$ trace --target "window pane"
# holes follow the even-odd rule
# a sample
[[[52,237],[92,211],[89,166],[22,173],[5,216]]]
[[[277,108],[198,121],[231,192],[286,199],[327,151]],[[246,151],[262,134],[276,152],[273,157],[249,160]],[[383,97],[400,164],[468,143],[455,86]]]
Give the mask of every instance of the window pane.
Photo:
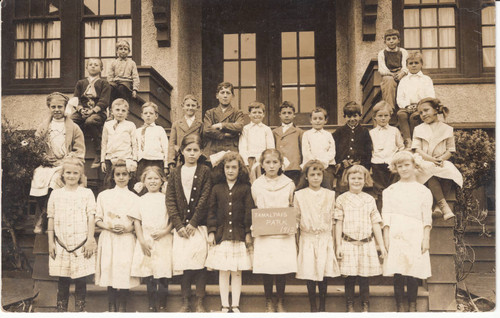
[[[112,57],[116,56],[116,52],[115,47],[116,40],[113,38],[110,39],[104,38],[102,39],[101,40],[101,56]]]
[[[256,100],[256,90],[255,88],[253,89],[242,89],[240,90],[241,98],[241,106],[240,108],[246,111],[249,104],[254,101]]]
[[[119,19],[121,20],[117,20],[118,26],[118,36],[131,36],[132,34],[132,24],[131,19]]]
[[[130,46],[130,52],[128,56],[131,57],[133,53],[132,38],[124,38],[119,40],[124,40],[128,42]],[[115,51],[115,55],[116,53],[116,47],[114,49]]]
[[[420,2],[420,0],[404,0],[404,4],[419,4]]]
[[[114,5],[114,0],[100,0],[100,15],[113,15],[115,14]]]
[[[439,8],[439,25],[442,26],[455,26],[455,13],[454,8]]]
[[[310,32],[299,32],[299,56],[303,57],[307,57],[314,56],[315,54],[314,36],[314,32],[312,31],[308,31]]]
[[[30,15],[33,16],[45,16],[46,14],[44,8],[44,1],[36,0],[32,0],[31,2],[30,11]]]
[[[297,60],[282,60],[282,84],[285,85],[297,85]]]
[[[425,4],[437,3],[437,0],[422,0],[422,3]]]
[[[60,56],[60,42],[59,40],[56,40],[52,41],[48,41],[47,44],[47,58],[59,58]]]
[[[306,59],[308,60],[300,60],[300,83],[303,84],[315,84],[315,60],[311,59]]]
[[[457,1],[453,0],[439,0],[440,3],[454,3]]]
[[[116,13],[117,15],[122,14],[129,14],[131,13],[131,9],[130,0],[116,0],[116,4],[117,8],[116,9]],[[100,0],[102,1],[104,0]]]
[[[300,101],[299,112],[303,113],[306,112],[310,112],[314,109],[316,104],[315,95],[315,87],[301,87],[300,90]]]
[[[439,29],[440,37],[440,47],[455,47],[455,29],[453,28],[446,28],[444,29]]]
[[[440,56],[440,67],[443,68],[455,68],[456,66],[456,50],[454,49],[443,49],[445,50],[440,50],[439,54]]]
[[[240,103],[239,101],[240,89],[236,89],[235,87],[234,92],[234,97],[232,101],[231,100],[231,105],[237,109],[241,109]]]
[[[29,37],[29,24],[27,23],[18,23],[16,26],[16,39],[28,39]]]
[[[97,21],[87,21],[89,22],[85,22],[85,37],[99,37],[99,22]]]
[[[282,57],[296,57],[297,55],[297,45],[296,32],[283,32],[282,34],[281,32],[281,36],[282,44],[281,42],[282,53]]]
[[[47,24],[47,38],[60,38],[61,36],[61,25],[60,21],[49,21]]]
[[[59,15],[59,11],[60,5],[59,0],[49,0],[49,6],[48,10],[49,12],[49,16],[52,16]]]
[[[84,0],[84,14],[87,15],[98,15],[98,0]]]
[[[491,26],[493,27],[482,27],[482,45],[484,46],[495,45],[495,27]]]
[[[16,79],[20,79],[27,78],[27,74],[25,71],[26,68],[27,70],[28,63],[26,62],[17,62],[16,65],[16,72],[15,77]]]
[[[44,42],[42,41],[34,41],[30,43],[30,58],[44,58]]]
[[[43,39],[44,37],[44,25],[41,23],[34,23],[32,24],[31,25],[31,39]]]
[[[486,67],[495,67],[495,48],[483,48],[483,66]]]
[[[418,29],[408,29],[404,30],[404,40],[405,48],[419,48],[420,46],[420,33]]]
[[[235,86],[239,86],[238,75],[238,62],[224,62],[224,81],[230,82],[231,83]]]
[[[241,64],[241,86],[256,86],[256,62],[254,61],[242,61]]]
[[[437,37],[437,29],[422,29],[422,47],[436,47],[438,46]]]
[[[420,26],[419,17],[419,10],[417,9],[405,9],[404,12],[404,27],[416,27]]]
[[[31,62],[30,63],[30,78],[33,79],[44,78],[44,62],[42,61],[33,61]]]
[[[422,9],[421,12],[422,26],[436,26],[437,24],[437,13],[435,8],[432,8],[428,9]]]
[[[110,65],[114,59],[101,59],[103,63],[103,73],[102,71],[101,76],[105,77],[106,76],[109,69]],[[88,72],[87,75],[88,77]]]
[[[15,16],[19,18],[28,17],[29,15],[29,0],[16,0],[15,2],[14,0],[15,8]]]
[[[244,34],[241,34],[241,58],[248,58],[255,59],[256,57],[256,37],[254,33],[248,33]]]
[[[19,41],[15,43],[16,47],[16,57],[17,59],[21,59],[28,58],[28,42],[26,41]]]
[[[490,6],[483,8],[481,13],[482,17],[482,24],[495,24],[495,7],[493,6]]]
[[[224,59],[238,59],[238,34],[224,34]]]
[[[99,39],[86,39],[85,42],[85,57],[98,57],[99,55]]]
[[[282,101],[289,101],[293,103],[294,105],[298,105],[298,95],[297,88],[295,87],[283,87],[282,90]]]
[[[115,36],[116,34],[116,20],[104,20],[102,21],[101,30],[101,36]]]
[[[438,68],[438,51],[436,50],[423,50],[422,53],[424,64],[425,66],[426,64],[426,68]]]
[[[46,62],[46,77],[49,78],[59,78],[60,76],[60,60],[50,60]]]

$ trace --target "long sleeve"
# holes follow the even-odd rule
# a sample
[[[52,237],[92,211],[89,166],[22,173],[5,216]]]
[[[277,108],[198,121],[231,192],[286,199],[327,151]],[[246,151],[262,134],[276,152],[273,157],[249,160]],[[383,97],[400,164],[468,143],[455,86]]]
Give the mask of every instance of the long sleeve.
[[[216,187],[212,188],[210,195],[209,204],[209,206],[207,216],[207,227],[208,233],[215,232],[216,232],[217,228],[217,210],[218,204],[217,200]]]
[[[132,152],[132,160],[137,161],[138,161],[138,143],[136,138],[135,137],[136,133],[136,129],[135,124],[132,123],[133,128],[132,126],[130,133]]]
[[[435,97],[435,92],[433,83],[432,79],[428,76],[426,76],[424,84],[422,88],[423,96],[428,97],[436,98]]]
[[[82,81],[78,80],[80,81],[77,81],[74,92],[74,94],[73,96],[78,98],[78,105],[81,106],[82,106],[81,99],[82,94],[83,96],[83,90],[84,90]]]
[[[397,96],[396,101],[397,99],[397,105],[401,108],[406,108],[409,104],[410,106],[410,99],[407,93],[408,89],[407,87],[408,85],[408,79],[410,78],[405,76],[400,82],[398,86],[397,92]]]
[[[305,133],[304,133],[302,137],[302,148],[301,146],[303,159],[301,166],[302,168],[303,166],[303,165],[313,158],[311,147],[309,140],[309,134]]]
[[[177,231],[184,227],[182,223],[180,212],[178,208],[177,199],[180,195],[178,197],[177,192],[182,190],[181,189],[177,189],[177,185],[176,178],[177,173],[180,173],[180,170],[175,170],[168,176],[168,184],[166,194],[166,200],[167,212],[169,216],[169,220],[170,220]]]
[[[266,127],[266,149],[270,149],[275,148],[275,142],[272,130],[268,127]]]
[[[244,127],[240,136],[238,146],[239,153],[243,159],[245,165],[249,165],[248,158],[249,157],[248,152],[248,139],[248,127]]]
[[[404,148],[404,142],[401,134],[398,128],[394,127],[396,129],[395,136],[395,143],[398,151],[402,151]]]
[[[362,134],[362,141],[360,145],[361,147],[360,151],[361,153],[361,164],[369,170],[371,165],[371,157],[373,149],[373,144],[368,130],[364,128],[363,127]]]
[[[75,123],[73,127],[74,129],[74,133],[72,147],[71,152],[79,159],[84,160],[85,158],[85,142],[83,133],[79,127],[78,127]]]
[[[137,68],[135,61],[130,60],[132,63],[132,67],[131,74],[133,85],[133,90],[138,91],[140,83],[140,80]]]
[[[211,139],[222,140],[223,140],[225,136],[223,132],[214,128],[212,128],[213,123],[214,124],[213,120],[211,116],[213,116],[213,110],[210,110],[205,113],[203,124],[203,135]]]
[[[335,139],[334,141],[333,136],[328,133],[329,139],[329,145],[325,160],[327,160],[327,164],[335,164],[336,148],[335,143]]]
[[[102,112],[103,111],[104,111],[108,108],[110,100],[111,88],[108,82],[104,80],[101,79],[101,84],[102,86],[98,101],[96,104],[96,106],[100,107]]]
[[[164,129],[163,128],[161,129],[160,138],[161,146],[163,154],[164,160],[163,158],[165,168],[168,167],[169,149],[169,141],[166,133]]]
[[[177,143],[177,122],[174,122],[173,126],[172,126],[169,140],[168,145],[168,151],[167,164],[174,163],[174,159],[176,154],[175,146]]]
[[[297,214],[296,215],[296,222],[299,226],[300,228],[301,215],[301,211],[299,203],[297,197],[297,195],[296,194],[293,200],[293,206],[296,210]]]
[[[228,122],[230,123],[224,122],[222,124],[222,131],[224,132],[228,132],[232,134],[238,134],[242,132],[244,124],[244,116],[242,112],[238,110],[235,110],[234,117],[235,115],[234,122]]]
[[[252,222],[252,216],[251,211],[254,207],[255,205],[252,197],[251,190],[249,187],[247,192],[246,190],[245,197],[245,214],[244,219],[245,229],[245,233],[250,233],[251,231],[250,226],[251,228]]]
[[[385,60],[384,50],[380,50],[378,54],[378,70],[381,76],[392,76],[392,74],[386,65]]]
[[[105,125],[104,123],[103,128],[101,140],[101,162],[105,162],[105,157],[107,152],[108,136],[108,131],[106,123]]]
[[[109,82],[113,82],[116,75],[115,72],[115,67],[116,61],[112,61],[108,69],[107,76],[107,81]]]
[[[408,51],[403,48],[399,48],[399,49],[402,53],[402,57],[401,64],[402,68],[400,69],[407,74],[408,74],[409,70],[408,71],[407,65]]]
[[[207,207],[211,189],[211,184],[210,173],[209,168],[205,166],[206,170],[204,174],[203,172],[200,189],[201,194],[197,202],[193,216],[190,221],[190,224],[195,227],[202,223],[202,220],[207,217]]]

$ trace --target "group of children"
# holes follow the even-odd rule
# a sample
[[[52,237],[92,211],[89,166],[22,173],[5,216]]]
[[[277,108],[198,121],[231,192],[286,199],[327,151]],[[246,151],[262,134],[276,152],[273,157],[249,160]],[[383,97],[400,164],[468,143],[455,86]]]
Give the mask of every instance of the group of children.
[[[108,288],[109,311],[126,311],[128,290],[138,285],[141,278],[146,281],[150,311],[165,310],[169,277],[181,274],[182,312],[203,312],[207,270],[218,270],[222,312],[238,312],[243,270],[262,274],[267,312],[285,312],[284,300],[286,276],[292,273],[306,281],[311,311],[326,311],[327,277],[345,276],[346,311],[353,311],[355,282],[359,283],[363,311],[369,311],[369,277],[378,275],[393,276],[397,311],[403,311],[403,292],[406,279],[410,311],[416,311],[418,280],[430,277],[429,243],[433,197],[446,219],[455,216],[444,199],[443,182],[451,180],[461,187],[463,177],[448,159],[454,150],[453,129],[439,120],[438,114],[447,115],[448,109],[433,97],[418,100],[416,108],[423,123],[415,127],[411,146],[403,141],[398,129],[389,125],[394,106],[384,100],[373,107],[374,128],[369,131],[360,125],[361,107],[354,102],[346,104],[343,110],[347,123],[332,134],[323,129],[329,117],[323,108],[315,108],[310,115],[312,129],[304,132],[293,125],[296,110],[291,102],[283,101],[278,113],[283,125],[272,130],[262,122],[266,107],[261,103],[253,102],[248,107],[251,123],[244,125],[244,114],[230,105],[235,92],[232,83],[223,82],[217,88],[218,106],[205,112],[203,122],[195,116],[200,106],[195,96],[187,95],[182,102],[184,116],[173,124],[169,141],[163,128],[155,124],[159,109],[153,102],[142,105],[143,126],[137,130],[133,123],[126,120],[129,106],[125,98],[116,98],[111,105],[111,119],[103,123],[100,159],[94,162],[106,173],[103,189],[95,200],[91,191],[83,187],[85,180],[83,165],[85,146],[82,130],[64,114],[69,99],[61,93],[50,94],[46,100],[52,116],[36,133],[45,138],[50,165],[35,172],[32,188],[34,195],[49,197],[47,207],[50,275],[59,277],[57,301],[58,310],[67,311],[70,281],[75,280],[76,311],[84,311],[87,275],[95,274],[95,284]],[[253,235],[251,209],[295,207],[297,223],[297,235]],[[107,107],[97,102],[90,110],[95,119]],[[196,302],[193,309],[190,302],[192,282],[196,283]],[[90,75],[99,64],[91,61],[86,65]],[[271,300],[275,281],[278,299],[276,304]],[[95,225],[101,231],[97,245],[94,237]],[[398,80],[405,79],[399,69],[392,78]],[[135,92],[131,81],[127,81],[127,92]],[[117,63],[116,69],[128,68],[128,63]],[[89,79],[97,93],[99,86],[95,80]],[[319,289],[319,308],[316,302],[316,284]],[[362,190],[373,186],[372,196]],[[81,110],[83,118],[90,112]],[[230,285],[232,298],[229,304]]]

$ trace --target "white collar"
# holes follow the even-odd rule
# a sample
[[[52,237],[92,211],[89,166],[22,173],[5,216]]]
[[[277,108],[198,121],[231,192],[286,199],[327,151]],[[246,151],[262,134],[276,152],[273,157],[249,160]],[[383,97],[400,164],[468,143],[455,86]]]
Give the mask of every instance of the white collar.
[[[283,128],[284,127],[289,128],[293,126],[293,123],[292,122],[288,124],[282,123]]]
[[[262,122],[258,123],[250,122],[251,127],[252,126],[256,126],[261,127],[264,125]]]
[[[387,130],[389,125],[388,123],[387,125],[383,126],[378,126],[380,125],[377,126],[378,130]]]
[[[399,47],[397,45],[396,48],[392,49],[391,49],[388,47],[386,47],[386,51],[391,52],[398,52],[399,51]]]
[[[185,115],[184,117],[186,121],[194,121],[195,120],[195,116],[197,115],[194,115],[190,117]]]
[[[314,128],[312,128],[314,134],[315,133],[322,133],[324,130],[324,128],[323,128],[319,130],[318,130]]]
[[[409,71],[408,76],[413,77],[421,77],[425,75],[421,72],[423,71],[420,71],[416,73],[410,73]]]

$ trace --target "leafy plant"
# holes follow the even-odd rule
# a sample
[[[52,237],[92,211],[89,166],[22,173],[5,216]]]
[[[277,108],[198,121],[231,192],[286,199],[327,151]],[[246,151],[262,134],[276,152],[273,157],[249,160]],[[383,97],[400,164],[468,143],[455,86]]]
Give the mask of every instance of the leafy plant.
[[[456,166],[462,174],[464,179],[463,187],[457,190],[457,204],[455,208],[456,217],[456,221],[454,230],[456,247],[456,262],[457,282],[465,279],[472,268],[474,261],[474,254],[473,249],[464,242],[464,238],[468,223],[475,223],[481,225],[483,229],[481,235],[486,236],[490,235],[487,231],[484,221],[489,211],[480,209],[479,202],[474,195],[475,190],[491,181],[494,175],[495,159],[495,144],[493,139],[489,137],[484,130],[475,130],[471,131],[461,130],[455,131],[456,151],[454,158],[454,162]],[[471,263],[470,267],[466,269],[465,263]]]
[[[35,136],[35,131],[18,130],[18,126],[14,125],[4,118],[2,118],[2,149],[2,197],[1,201],[2,205],[2,229],[8,231],[12,240],[11,244],[3,244],[7,250],[2,250],[2,261],[6,258],[11,258],[10,262],[17,268],[22,268],[22,263],[21,252],[17,244],[17,240],[15,232],[16,228],[23,222],[28,205],[30,183],[34,171],[38,166],[47,164],[44,141],[40,138]]]

